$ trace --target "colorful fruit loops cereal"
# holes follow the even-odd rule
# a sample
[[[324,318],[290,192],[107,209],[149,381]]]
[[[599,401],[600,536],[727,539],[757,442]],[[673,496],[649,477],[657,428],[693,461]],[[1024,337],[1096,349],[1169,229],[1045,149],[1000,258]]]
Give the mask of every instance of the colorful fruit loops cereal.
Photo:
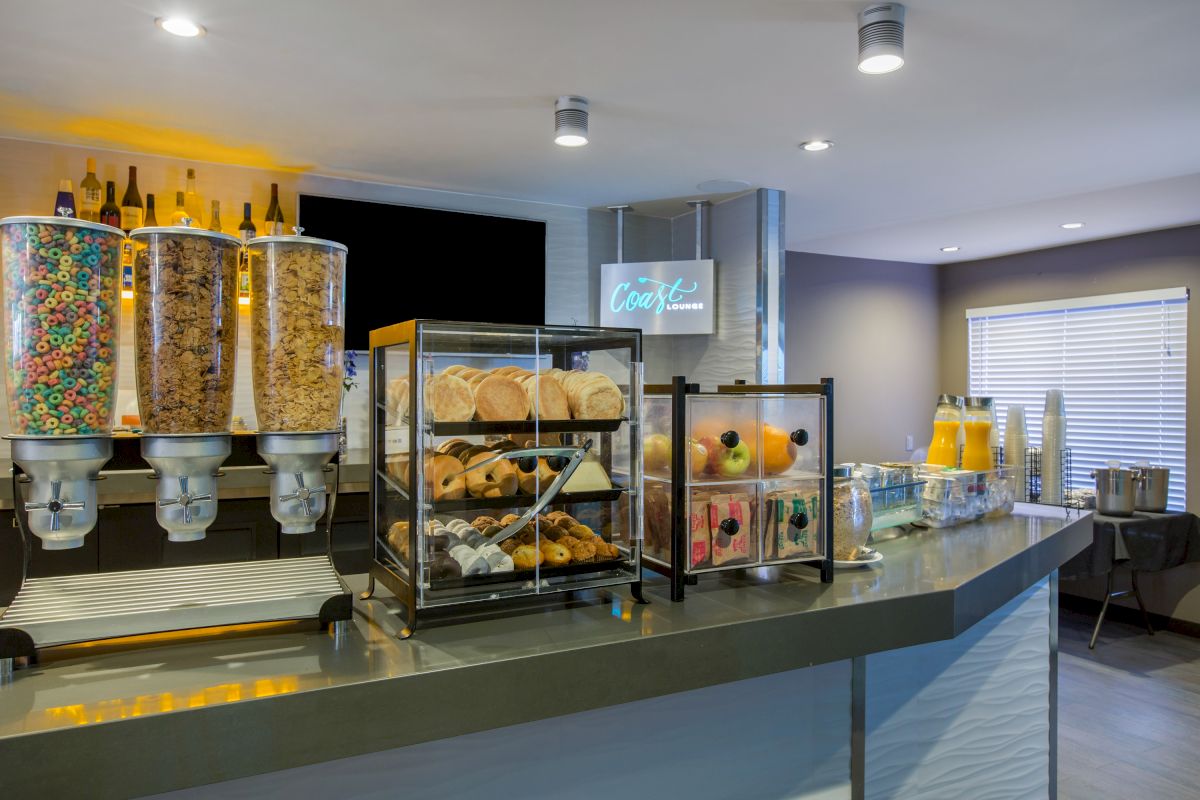
[[[84,435],[109,431],[116,388],[119,305],[116,290],[120,268],[121,234],[109,229],[79,225],[0,221],[4,280],[6,360],[12,433],[16,435]]]

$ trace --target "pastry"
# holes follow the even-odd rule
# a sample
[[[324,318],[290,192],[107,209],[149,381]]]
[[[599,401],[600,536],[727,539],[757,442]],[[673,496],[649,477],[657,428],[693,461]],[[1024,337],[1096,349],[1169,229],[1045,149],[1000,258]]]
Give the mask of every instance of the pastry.
[[[545,556],[540,549],[529,545],[520,545],[512,551],[511,556],[516,569],[533,569],[537,566],[541,565],[545,560]]]
[[[537,458],[535,464],[535,470],[528,472],[521,471],[521,463],[524,459],[517,461],[517,473],[520,491],[526,494],[535,495],[546,490],[559,473],[550,468],[545,458]]]
[[[389,424],[397,424],[407,419],[410,402],[409,383],[407,376],[390,380],[387,384],[385,392],[385,403],[389,416]]]
[[[621,554],[617,546],[611,543],[605,542],[601,539],[593,540],[596,550],[596,560],[599,561],[620,559]]]
[[[569,549],[580,542],[580,540],[573,536],[564,532],[556,539],[554,541]]]
[[[390,527],[387,534],[387,541],[396,555],[403,561],[407,561],[409,557],[409,523],[405,520],[394,522]]]
[[[460,376],[444,374],[429,377],[425,385],[425,404],[433,419],[440,422],[449,422],[470,421],[476,412],[475,399],[467,383]]]
[[[577,523],[566,529],[568,533],[578,539],[585,541],[589,541],[595,534],[588,526]]]
[[[471,446],[471,443],[461,439],[448,439],[437,446],[437,452],[444,453],[451,455],[456,455],[464,449]]]
[[[462,576],[462,569],[458,561],[445,552],[436,552],[429,564],[430,579],[437,580],[453,578],[458,578]]]
[[[518,366],[509,365],[495,368],[491,370],[492,374],[504,376],[508,376],[515,372],[527,372]]]
[[[485,515],[477,516],[471,523],[471,526],[483,533],[488,527],[498,525],[498,520],[493,517]]]
[[[567,393],[559,382],[550,376],[544,374],[539,376],[529,375],[518,379],[527,396],[537,418],[547,420],[562,420],[571,418],[571,412]]]
[[[489,464],[466,472],[466,487],[472,496],[493,498],[511,496],[517,493],[518,481],[515,469],[507,459],[499,459]],[[467,466],[486,461],[494,456],[486,453],[480,453],[472,457]]]
[[[546,566],[563,566],[571,562],[572,555],[570,550],[558,543],[544,540],[539,548],[545,559]]]
[[[506,554],[511,555],[513,552],[520,544],[514,537],[501,542],[500,547],[501,551]]]
[[[460,499],[466,495],[466,483],[463,476],[463,467],[459,460],[451,456],[443,454],[433,454],[429,459],[428,478],[431,482],[434,501]]]
[[[542,538],[551,541],[558,541],[567,536],[565,529],[553,526],[539,528],[540,534]]]
[[[511,513],[506,515],[500,519],[498,524],[504,527],[506,527],[512,523],[520,519],[520,515]]]
[[[485,527],[482,532],[485,537],[493,537],[502,532],[503,528],[498,524],[493,524]]]
[[[452,365],[445,368],[442,372],[443,374],[456,375],[461,371],[469,369],[469,367],[462,365]]]
[[[595,560],[598,552],[597,546],[590,540],[580,540],[568,548],[573,562],[589,562]]]
[[[482,421],[523,420],[530,415],[530,402],[525,390],[510,378],[496,375],[487,375],[474,388],[475,417]]]
[[[497,552],[485,556],[492,573],[510,572],[514,571],[515,565],[511,556],[502,552]]]

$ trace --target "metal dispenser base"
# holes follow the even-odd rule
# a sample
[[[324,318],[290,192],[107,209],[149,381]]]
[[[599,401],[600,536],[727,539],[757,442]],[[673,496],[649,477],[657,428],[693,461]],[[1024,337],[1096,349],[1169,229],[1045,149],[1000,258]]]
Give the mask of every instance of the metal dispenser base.
[[[327,505],[327,493],[324,480],[324,467],[338,451],[339,431],[325,432],[279,433],[258,433],[258,453],[272,470],[270,503],[272,516],[280,523],[282,534],[301,534],[313,532]]]
[[[156,520],[167,532],[169,541],[176,542],[196,541],[204,538],[207,529],[217,517],[217,471],[231,452],[233,437],[229,434],[164,435],[144,434],[141,443],[142,456],[155,470],[157,481]]]
[[[30,478],[24,489],[24,505],[30,530],[41,539],[43,549],[53,550],[77,548],[83,545],[86,534],[95,527],[98,513],[96,482],[100,469],[113,455],[113,440],[109,437],[73,437],[11,437],[12,458]]]

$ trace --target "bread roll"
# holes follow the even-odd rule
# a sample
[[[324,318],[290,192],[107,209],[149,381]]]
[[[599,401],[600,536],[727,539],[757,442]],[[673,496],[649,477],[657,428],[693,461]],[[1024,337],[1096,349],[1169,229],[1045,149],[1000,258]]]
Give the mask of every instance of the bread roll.
[[[460,461],[452,456],[444,454],[435,454],[429,457],[427,476],[432,486],[433,500],[451,500],[463,498],[466,492],[466,486],[463,475],[463,467]]]
[[[533,376],[533,375],[523,377],[520,382],[526,393],[538,419],[551,420],[562,420],[571,418],[571,412],[567,394],[558,380],[548,375]]]
[[[545,458],[538,458],[535,468],[532,472],[523,472],[518,464],[517,471],[519,486],[522,493],[532,495],[545,491],[557,476],[558,472],[550,468]]]
[[[425,403],[434,420],[438,422],[458,422],[471,420],[476,412],[475,401],[470,388],[464,380],[457,376],[443,373],[429,378],[425,385]]]
[[[602,373],[590,373],[578,372],[567,374],[561,379],[568,398],[572,416],[577,419],[615,419],[621,417],[624,411],[624,398],[619,388],[612,379]]]
[[[515,469],[507,459],[500,459],[485,467],[466,472],[466,487],[472,496],[494,498],[511,496],[517,493],[518,481]],[[494,457],[488,453],[478,453],[468,461],[467,467]]]
[[[407,376],[389,380],[385,392],[385,403],[389,416],[389,424],[395,424],[401,422],[407,418],[409,409],[409,382]]]
[[[445,368],[442,372],[443,374],[458,375],[461,371],[469,369],[469,367],[462,365],[452,365]]]
[[[525,391],[513,380],[504,376],[488,375],[474,387],[475,416],[481,421],[500,421],[523,420],[529,417],[530,410],[529,399]]]

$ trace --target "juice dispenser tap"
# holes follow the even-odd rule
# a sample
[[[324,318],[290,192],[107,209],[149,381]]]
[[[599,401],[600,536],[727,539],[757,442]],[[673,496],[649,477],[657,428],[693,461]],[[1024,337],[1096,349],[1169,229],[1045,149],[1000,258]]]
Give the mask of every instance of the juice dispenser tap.
[[[139,413],[143,423],[142,456],[156,470],[156,520],[167,532],[169,541],[201,540],[217,515],[217,472],[232,450],[231,426],[237,330],[236,281],[241,241],[231,235],[183,226],[139,228],[130,234],[135,246],[135,348]]]
[[[117,295],[123,234],[118,228],[74,219],[49,217],[11,217],[0,220],[1,259],[4,287],[4,344],[13,460],[28,476],[20,496],[14,498],[27,513],[29,529],[42,540],[43,549],[66,549],[82,546],[87,533],[95,526],[98,508],[96,485],[100,470],[112,455],[111,427],[116,386],[117,347],[120,306]]]
[[[271,512],[285,534],[311,533],[326,509],[329,491],[325,483],[325,466],[339,451],[344,363],[344,288],[346,247],[339,243],[300,235],[298,227],[295,235],[264,236],[249,240],[247,250],[251,276],[251,335],[255,405],[259,431],[257,439],[258,452],[271,469]]]

